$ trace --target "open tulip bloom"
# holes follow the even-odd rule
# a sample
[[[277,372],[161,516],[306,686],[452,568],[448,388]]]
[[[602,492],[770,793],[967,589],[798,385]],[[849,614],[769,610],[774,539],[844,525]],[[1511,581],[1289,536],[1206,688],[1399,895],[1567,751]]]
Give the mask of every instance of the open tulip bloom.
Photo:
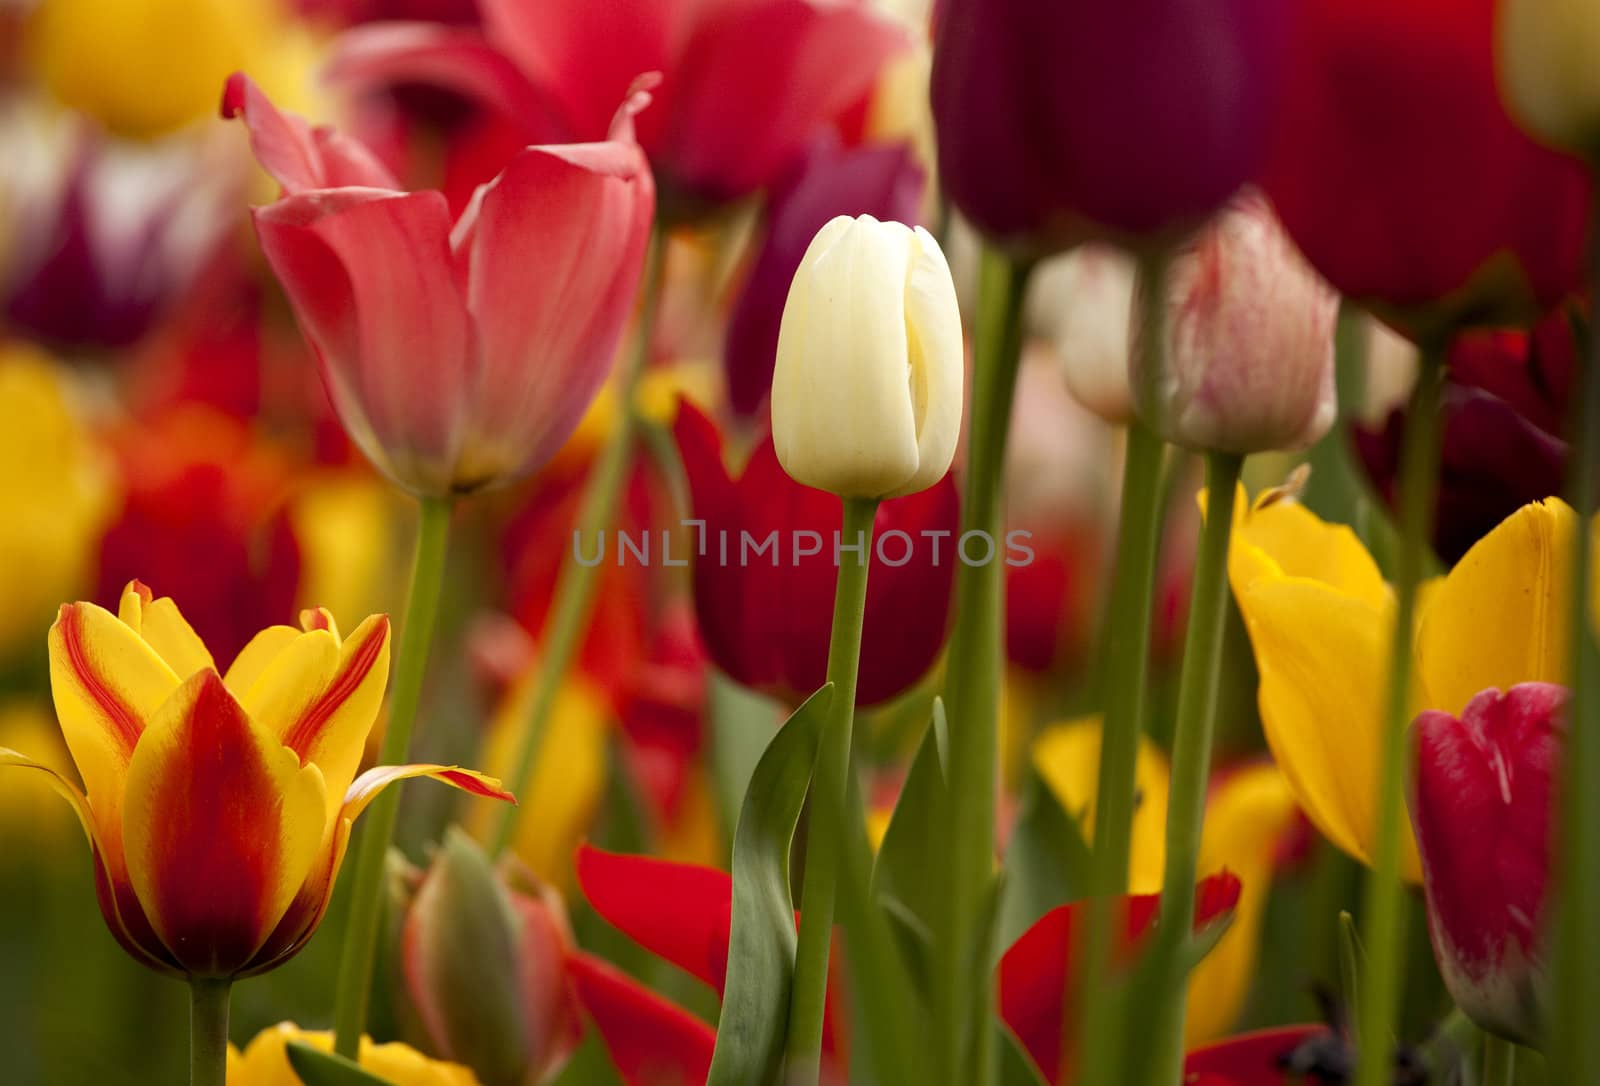
[[[388,618],[374,615],[343,639],[326,610],[306,612],[301,629],[278,625],[259,632],[223,674],[173,603],[135,581],[125,589],[116,615],[88,602],[64,605],[49,637],[52,689],[63,734],[85,787],[15,751],[0,749],[0,763],[44,772],[73,807],[94,850],[96,891],[107,926],[126,951],[141,963],[168,976],[204,980],[238,979],[270,970],[301,950],[322,919],[356,818],[382,789],[405,778],[431,777],[480,796],[510,800],[495,780],[457,767],[434,765],[380,766],[357,775],[366,739],[378,715],[387,679],[390,632]]]

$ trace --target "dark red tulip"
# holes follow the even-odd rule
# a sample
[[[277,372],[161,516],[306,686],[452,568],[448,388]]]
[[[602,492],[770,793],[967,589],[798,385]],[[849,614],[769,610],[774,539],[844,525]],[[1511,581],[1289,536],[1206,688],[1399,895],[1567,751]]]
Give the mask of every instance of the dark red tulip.
[[[1035,554],[1029,563],[1006,568],[1006,650],[1009,661],[1027,670],[1044,674],[1080,657],[1087,643],[1100,550],[1090,533],[1058,530],[1033,534],[1027,543]]]
[[[1525,323],[1577,287],[1583,279],[1591,195],[1588,173],[1579,161],[1538,146],[1511,121],[1496,90],[1493,54],[1495,0],[1307,0],[1286,58],[1288,75],[1264,184],[1286,227],[1313,264],[1339,291],[1372,308],[1412,337],[1434,337],[1463,325]]]
[[[770,437],[760,442],[739,478],[731,478],[723,459],[721,435],[708,417],[686,402],[680,409],[675,430],[691,486],[695,517],[704,523],[704,552],[693,559],[695,605],[702,638],[714,663],[740,683],[797,702],[825,681],[836,577],[833,547],[842,517],[839,497],[795,483],[780,467]],[[870,706],[904,692],[930,669],[944,643],[955,564],[959,498],[950,475],[926,491],[881,504],[867,592],[857,703]],[[777,547],[758,555],[750,549],[771,537]]]
[[[532,128],[527,141],[600,139],[616,103],[641,73],[662,72],[652,109],[639,119],[639,136],[659,182],[664,210],[684,215],[748,195],[779,180],[820,133],[839,126],[867,95],[887,61],[910,43],[902,29],[858,4],[817,4],[807,0],[613,0],[603,4],[531,3],[524,0],[482,0],[484,35],[426,24],[375,24],[346,36],[332,67],[335,77],[368,85],[417,82],[448,87]]]
[[[1547,969],[1542,931],[1550,873],[1555,783],[1559,777],[1568,690],[1549,683],[1524,683],[1506,691],[1486,690],[1472,699],[1459,719],[1439,710],[1421,713],[1414,726],[1416,765],[1411,813],[1423,869],[1431,939],[1442,977],[1457,1005],[1482,1027],[1524,1043],[1537,1043],[1541,1033],[1541,1012]]]
[[[1577,343],[1568,313],[1559,310],[1530,333],[1514,331],[1477,332],[1458,336],[1451,350],[1442,400],[1443,438],[1439,494],[1433,540],[1438,553],[1448,564],[1457,561],[1470,547],[1521,506],[1562,492],[1567,467],[1566,416],[1577,360]],[[1395,409],[1381,429],[1353,428],[1352,437],[1363,464],[1383,498],[1392,504],[1406,419],[1404,409]]]
[[[1264,152],[1287,26],[1296,5],[1259,0],[946,0],[939,23],[933,64],[932,101],[938,131],[941,180],[954,204],[984,232],[999,241],[1027,248],[1058,248],[1096,232],[1146,237],[1196,225],[1257,172]]]
[[[926,176],[909,148],[904,146],[843,149],[831,144],[814,151],[800,169],[770,193],[766,213],[766,228],[755,261],[729,316],[723,356],[732,408],[741,415],[752,415],[765,404],[772,383],[780,322],[792,279],[815,234],[835,216],[870,214],[880,219],[919,224]]]
[[[1086,903],[1082,902],[1055,908],[1035,923],[1003,954],[998,969],[1000,1014],[1049,1084],[1069,1081],[1075,1053],[1063,1051],[1062,1023],[1066,1021],[1064,1004],[1076,931],[1086,915]],[[1136,957],[1154,925],[1159,909],[1160,894],[1128,895],[1121,899],[1123,925],[1116,956],[1124,965]],[[1197,889],[1195,925],[1198,930],[1230,912],[1236,906],[1241,888],[1238,878],[1225,871],[1202,880]]]

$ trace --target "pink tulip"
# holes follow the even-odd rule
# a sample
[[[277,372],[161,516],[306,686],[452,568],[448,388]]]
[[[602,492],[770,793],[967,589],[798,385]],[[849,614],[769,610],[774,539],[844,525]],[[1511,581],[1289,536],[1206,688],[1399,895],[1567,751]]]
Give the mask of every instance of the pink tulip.
[[[283,199],[253,211],[257,235],[316,355],[333,405],[350,436],[375,465],[405,488],[429,497],[463,493],[517,480],[541,468],[568,437],[607,375],[638,288],[654,210],[653,177],[633,134],[633,118],[650,100],[637,86],[619,110],[605,142],[527,147],[479,191],[454,223],[441,192],[401,192],[390,173],[359,143],[279,112],[248,78],[237,74],[227,83],[223,114],[243,117],[259,163],[283,185]]]
[[[1559,770],[1567,689],[1547,683],[1524,683],[1505,691],[1487,690],[1474,697],[1458,719],[1438,710],[1421,713],[1413,727],[1417,752],[1412,817],[1423,868],[1431,938],[1440,972],[1456,1004],[1482,1027],[1523,1042],[1536,1042],[1540,1033],[1540,1010],[1546,964],[1542,931],[1550,870],[1553,789]]]

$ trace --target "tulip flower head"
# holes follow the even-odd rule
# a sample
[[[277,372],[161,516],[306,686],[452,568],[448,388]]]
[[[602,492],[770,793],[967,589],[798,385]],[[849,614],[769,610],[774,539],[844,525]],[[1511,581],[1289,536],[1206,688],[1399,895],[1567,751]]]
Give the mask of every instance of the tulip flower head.
[[[301,1086],[301,1079],[289,1063],[287,1047],[291,1040],[327,1053],[333,1049],[333,1038],[330,1033],[304,1031],[290,1023],[282,1023],[258,1034],[242,1051],[229,1047],[227,1077],[228,1086]],[[399,1043],[378,1044],[363,1036],[359,1048],[358,1066],[395,1086],[479,1086],[479,1081],[468,1068],[428,1058],[410,1047]]]
[[[1600,152],[1600,73],[1593,62],[1600,49],[1600,12],[1584,0],[1500,0],[1497,33],[1497,65],[1501,90],[1514,118],[1543,141],[1591,157]]]
[[[1431,938],[1441,974],[1456,1004],[1482,1027],[1525,1044],[1538,1044],[1548,969],[1542,935],[1552,857],[1551,825],[1568,693],[1563,686],[1537,682],[1478,693],[1458,716],[1435,710],[1422,713],[1413,724],[1417,758],[1411,812],[1422,862]]]
[[[303,630],[274,625],[255,636],[224,674],[173,603],[135,581],[124,591],[116,615],[90,603],[65,604],[49,635],[51,686],[63,734],[86,789],[17,752],[0,749],[0,763],[43,771],[76,812],[93,848],[100,909],[113,935],[134,959],[166,975],[193,978],[239,978],[270,970],[301,949],[321,921],[355,820],[385,786],[406,778],[431,777],[478,795],[511,799],[493,779],[446,765],[381,766],[356,776],[366,739],[379,710],[387,677],[390,635],[387,617],[373,615],[344,639],[325,610],[303,614]]]
[[[628,96],[605,142],[525,148],[452,221],[440,192],[405,193],[367,148],[281,112],[242,74],[227,83],[223,112],[245,119],[258,160],[284,187],[284,199],[253,212],[258,237],[317,356],[330,398],[349,435],[376,466],[402,486],[424,496],[460,494],[517,480],[543,467],[570,435],[607,374],[638,288],[654,209],[654,182],[633,135],[633,118],[650,100],[642,89]]]
[[[881,499],[916,493],[934,485],[948,472],[958,441],[962,413],[964,353],[960,316],[950,269],[935,239],[924,230],[865,216],[835,218],[818,232],[800,263],[789,292],[780,329],[772,393],[772,432],[778,459],[796,482],[848,498]]]
[[[1135,259],[1113,246],[1105,243],[1086,243],[1038,271],[1035,290],[1049,299],[1049,310],[1042,315],[1061,362],[1066,385],[1075,401],[1112,425],[1125,425],[1133,416],[1129,353],[1136,275]]]
[[[1339,298],[1296,251],[1266,201],[1255,192],[1244,194],[1214,220],[1191,247],[1175,256],[1166,275],[1165,367],[1159,374],[1141,371],[1148,352],[1134,348],[1130,357],[1131,379],[1140,415],[1169,441],[1198,449],[1213,449],[1242,454],[1310,446],[1330,429],[1336,415],[1333,336]]]

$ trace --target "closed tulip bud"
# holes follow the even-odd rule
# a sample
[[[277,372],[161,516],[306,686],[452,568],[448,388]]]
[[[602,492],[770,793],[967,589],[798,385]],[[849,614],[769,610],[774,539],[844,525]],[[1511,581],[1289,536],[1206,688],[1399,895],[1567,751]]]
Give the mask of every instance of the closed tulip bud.
[[[1600,10],[1587,0],[1505,0],[1500,5],[1497,32],[1497,56],[1500,87],[1514,118],[1539,138],[1590,156],[1600,152],[1600,73],[1593,61],[1600,49]]]
[[[560,897],[525,878],[518,880],[498,872],[479,846],[461,830],[452,828],[421,882],[401,927],[400,952],[406,995],[420,1025],[426,1050],[472,1068],[484,1086],[535,1086],[562,1068],[579,1038],[577,1006],[569,986],[564,963],[573,941]]]
[[[1458,718],[1437,710],[1421,713],[1413,727],[1417,754],[1411,814],[1422,862],[1431,940],[1441,975],[1456,1004],[1481,1027],[1523,1043],[1538,1043],[1547,962],[1541,932],[1549,886],[1553,789],[1558,776],[1567,690],[1549,683],[1523,683],[1502,693],[1490,688],[1472,699]]]
[[[1166,276],[1165,365],[1160,373],[1145,372],[1145,351],[1132,351],[1131,369],[1138,413],[1168,440],[1187,447],[1239,453],[1307,447],[1328,431],[1336,416],[1333,337],[1339,299],[1329,285],[1301,258],[1262,196],[1246,192],[1172,261]]]
[[[877,499],[917,493],[940,481],[952,462],[960,430],[964,374],[962,329],[951,271],[935,239],[924,230],[865,216],[833,218],[813,239],[792,282],[781,323],[772,393],[773,438],[780,463],[795,481],[848,498]]]
[[[1129,338],[1136,273],[1136,260],[1111,244],[1086,243],[1041,270],[1033,301],[1041,317],[1061,359],[1067,388],[1077,402],[1106,421],[1118,425],[1127,423],[1134,413],[1129,378]]]

